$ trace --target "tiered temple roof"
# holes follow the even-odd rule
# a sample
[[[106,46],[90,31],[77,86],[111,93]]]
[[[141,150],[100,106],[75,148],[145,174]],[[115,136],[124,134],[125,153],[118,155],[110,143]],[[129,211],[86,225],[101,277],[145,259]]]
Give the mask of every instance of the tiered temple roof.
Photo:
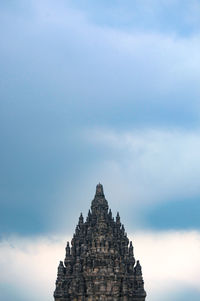
[[[146,296],[140,263],[135,261],[132,242],[129,242],[124,227],[121,223],[119,214],[118,212],[115,220],[110,209],[108,212],[108,203],[105,198],[102,185],[98,184],[96,188],[96,193],[91,205],[91,211],[89,210],[85,223],[81,213],[78,224],[71,242],[71,246],[67,241],[65,261],[59,264],[55,290],[54,295],[55,301],[91,301],[95,300],[116,301],[144,301]]]

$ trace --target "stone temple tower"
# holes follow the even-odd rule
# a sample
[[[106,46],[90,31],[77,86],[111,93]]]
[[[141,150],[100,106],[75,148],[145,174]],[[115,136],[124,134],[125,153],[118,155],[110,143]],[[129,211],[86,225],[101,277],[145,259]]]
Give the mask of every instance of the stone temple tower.
[[[96,193],[92,203],[85,222],[81,213],[78,224],[71,242],[71,246],[67,241],[65,261],[59,263],[55,290],[54,295],[55,301],[94,301],[98,300],[109,301],[144,301],[146,296],[140,263],[135,261],[132,242],[129,243],[124,227],[121,223],[119,213],[114,221],[111,210],[108,211],[108,204],[105,198],[102,185],[98,184],[96,188]]]

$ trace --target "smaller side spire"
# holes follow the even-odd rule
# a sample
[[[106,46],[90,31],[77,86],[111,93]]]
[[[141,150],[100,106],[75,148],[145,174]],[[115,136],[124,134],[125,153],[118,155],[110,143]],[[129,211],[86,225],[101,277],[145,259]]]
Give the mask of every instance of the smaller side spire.
[[[120,225],[120,219],[119,212],[117,212],[116,221],[117,224]]]
[[[129,251],[129,255],[132,256],[133,256],[133,249],[132,240],[130,243]],[[139,262],[139,261],[138,260],[138,262]]]
[[[86,217],[86,221],[89,225],[91,221],[91,212],[89,208],[87,219]]]
[[[139,260],[137,260],[135,268],[135,275],[138,276],[142,276],[142,270]]]
[[[63,290],[62,288],[64,280],[65,274],[66,271],[62,261],[60,261],[58,268],[56,284],[56,288],[54,294],[54,298],[57,299],[55,298],[61,299],[63,296]]]
[[[58,268],[58,277],[63,277],[65,273],[65,269],[62,261],[60,261]]]
[[[82,225],[84,221],[82,213],[81,212],[79,219],[79,225],[81,226]]]
[[[91,212],[89,208],[87,219],[86,217],[86,222],[89,223],[90,223],[91,219]]]
[[[70,256],[70,249],[69,242],[67,242],[66,251],[66,256]]]
[[[144,297],[144,298],[146,297],[146,293],[144,289],[144,283],[142,275],[142,270],[139,260],[138,260],[134,269],[135,278],[135,282],[134,284],[136,292],[137,293]]]
[[[65,266],[67,269],[68,272],[71,261],[71,256],[72,258],[71,253],[71,249],[68,241],[67,243],[66,250],[65,261],[64,259]]]

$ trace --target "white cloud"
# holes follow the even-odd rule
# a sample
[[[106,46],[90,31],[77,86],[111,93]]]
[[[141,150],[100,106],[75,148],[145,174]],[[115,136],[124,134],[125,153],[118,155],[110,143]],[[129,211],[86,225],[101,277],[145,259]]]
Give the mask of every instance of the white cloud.
[[[200,232],[169,232],[164,232],[137,233],[133,237],[137,257],[141,258],[141,262],[143,266],[144,280],[146,280],[146,288],[149,295],[149,300],[163,300],[166,295],[170,292],[170,296],[169,300],[177,300],[175,299],[170,299],[174,293],[181,293],[185,290],[189,289],[193,291],[198,290],[200,296],[200,288],[199,284],[200,274],[200,258],[199,254],[200,250]]]
[[[143,269],[144,279],[149,301],[158,300],[177,301],[171,298],[166,298],[166,295],[169,291],[175,295],[184,290],[190,289],[200,291],[199,287],[200,271],[200,259],[199,255],[200,245],[200,233],[196,232],[151,232],[147,233],[136,233],[132,236],[134,244],[136,259],[140,259]],[[62,237],[56,238],[48,238],[26,239],[18,237],[3,240],[0,244],[0,267],[1,271],[0,280],[1,284],[5,284],[16,291],[16,297],[19,292],[26,297],[28,301],[39,300],[51,300],[54,289],[58,262],[64,258],[66,239]]]
[[[63,260],[64,254],[65,242],[63,238],[39,238],[35,239],[15,238],[11,238],[7,240],[3,240],[0,244],[0,264],[1,270],[0,281],[2,285],[5,285],[16,291],[16,295],[19,294],[26,297],[26,300],[51,300],[54,288],[54,286],[59,260]]]

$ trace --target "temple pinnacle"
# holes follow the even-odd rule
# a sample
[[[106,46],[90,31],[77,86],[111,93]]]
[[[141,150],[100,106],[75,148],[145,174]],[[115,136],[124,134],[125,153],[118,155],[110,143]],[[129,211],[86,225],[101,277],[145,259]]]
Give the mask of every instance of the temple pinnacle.
[[[96,191],[95,196],[92,202],[91,209],[92,213],[96,213],[95,214],[100,216],[102,211],[105,213],[107,213],[108,209],[108,203],[105,197],[103,189],[103,185],[99,183],[96,187]]]
[[[96,192],[95,197],[98,197],[96,196],[100,197],[104,197],[103,185],[99,183],[96,187]]]
[[[112,211],[108,209],[108,203],[104,196],[103,187],[99,182],[96,188],[96,193],[92,202],[91,211],[89,210],[85,223],[82,214],[81,215],[70,245],[68,241],[66,248],[66,255],[64,261],[59,263],[56,284],[56,288],[54,294],[55,301],[145,301],[146,295],[144,288],[144,284],[141,266],[138,260],[135,266],[135,261],[132,242],[129,243],[123,224],[121,225],[119,213],[117,213],[116,221],[112,216]]]

